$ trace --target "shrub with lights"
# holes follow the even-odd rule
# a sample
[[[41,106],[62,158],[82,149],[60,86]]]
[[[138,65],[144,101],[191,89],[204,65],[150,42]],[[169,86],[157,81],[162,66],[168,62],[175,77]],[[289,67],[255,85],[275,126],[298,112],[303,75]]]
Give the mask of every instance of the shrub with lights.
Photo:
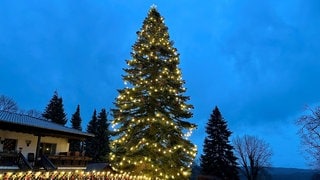
[[[138,38],[136,42],[133,46],[133,50],[131,54],[132,58],[127,60],[128,68],[124,69],[126,74],[123,77],[126,88],[118,90],[120,95],[116,98],[114,105],[112,125],[116,135],[111,144],[110,162],[113,169],[120,173],[127,173],[131,175],[151,177],[154,179],[188,179],[191,172],[191,165],[196,154],[196,146],[189,141],[188,137],[196,126],[186,120],[192,117],[192,112],[193,106],[187,103],[190,97],[183,95],[186,91],[179,66],[179,55],[170,40],[167,28],[162,17],[153,5],[149,11],[141,29],[137,32]]]

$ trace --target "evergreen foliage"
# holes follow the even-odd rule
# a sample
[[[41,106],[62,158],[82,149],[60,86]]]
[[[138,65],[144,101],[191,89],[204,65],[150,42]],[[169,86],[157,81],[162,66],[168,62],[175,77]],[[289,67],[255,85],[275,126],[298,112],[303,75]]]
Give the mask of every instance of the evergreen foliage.
[[[45,111],[42,115],[43,117],[52,121],[58,124],[65,125],[67,121],[66,113],[64,111],[63,101],[61,97],[58,96],[58,92],[56,91],[55,91],[53,96],[46,108]]]
[[[94,157],[97,157],[97,146],[99,142],[98,141],[95,137],[89,137],[86,139],[85,154],[88,156],[93,158],[92,162],[96,162],[98,160]],[[92,117],[87,126],[87,132],[95,135],[96,137],[97,133],[97,125],[98,127],[97,118],[96,110],[94,110]]]
[[[228,130],[226,123],[219,110],[216,106],[211,115],[206,127],[206,131],[207,135],[204,141],[203,152],[201,156],[201,164],[200,162],[201,170],[202,175],[208,175],[213,176],[220,179],[226,180],[239,179],[238,174],[237,161],[236,163],[237,158],[234,155],[233,151],[233,147],[230,143],[229,138],[232,132]]]
[[[138,38],[136,42],[133,46],[132,59],[126,61],[129,67],[123,70],[127,73],[123,76],[124,83],[129,85],[123,89],[117,91],[120,93],[115,102],[115,108],[112,110],[114,118],[112,122],[116,135],[111,144],[112,150],[110,157],[111,164],[115,171],[130,173],[132,175],[141,175],[158,179],[174,178],[177,179],[188,179],[191,172],[191,165],[196,154],[196,147],[187,139],[195,125],[185,120],[192,117],[191,109],[194,107],[187,103],[190,97],[182,95],[187,90],[183,87],[184,83],[179,66],[179,55],[169,36],[168,31],[163,19],[155,7],[151,7],[141,29],[137,32]]]
[[[71,120],[72,128],[76,129],[81,131],[82,130],[81,125],[82,120],[80,114],[80,105],[78,105],[76,109],[76,111],[72,116]],[[76,140],[72,139],[71,141],[70,139],[70,151],[79,151],[79,153],[82,149],[81,148],[81,142],[80,140]]]
[[[97,130],[95,138],[97,142],[97,150],[96,148],[97,153],[95,158],[97,162],[109,162],[110,144],[110,137],[109,124],[107,118],[107,113],[105,109],[102,109],[97,118]]]
[[[93,158],[92,162],[109,162],[110,144],[110,137],[109,124],[107,118],[107,113],[105,109],[102,109],[97,118],[96,111],[97,110],[94,110],[92,118],[89,123],[87,127],[87,132],[95,135],[95,137],[89,138],[87,138],[86,143],[86,155],[87,155]]]
[[[76,111],[72,116],[71,120],[72,128],[76,129],[81,131],[82,130],[81,125],[82,120],[80,114],[80,105],[78,105],[76,109]]]

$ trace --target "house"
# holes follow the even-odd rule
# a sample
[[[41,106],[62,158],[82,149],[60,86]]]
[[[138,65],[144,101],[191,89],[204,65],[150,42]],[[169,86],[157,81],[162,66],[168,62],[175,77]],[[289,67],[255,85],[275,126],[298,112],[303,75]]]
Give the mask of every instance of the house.
[[[0,169],[14,169],[14,167],[20,169],[31,169],[35,168],[56,169],[76,166],[79,167],[85,167],[86,163],[92,159],[84,155],[84,152],[69,152],[69,141],[73,139],[83,141],[89,137],[93,137],[95,135],[60,125],[45,119],[36,118],[26,115],[4,111],[0,111]]]

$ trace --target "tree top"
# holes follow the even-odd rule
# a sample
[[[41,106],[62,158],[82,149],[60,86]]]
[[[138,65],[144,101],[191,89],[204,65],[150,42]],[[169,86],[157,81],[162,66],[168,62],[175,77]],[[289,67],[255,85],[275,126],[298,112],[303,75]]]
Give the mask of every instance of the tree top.
[[[157,5],[153,4],[152,4],[150,8],[151,9],[156,9],[157,7]]]

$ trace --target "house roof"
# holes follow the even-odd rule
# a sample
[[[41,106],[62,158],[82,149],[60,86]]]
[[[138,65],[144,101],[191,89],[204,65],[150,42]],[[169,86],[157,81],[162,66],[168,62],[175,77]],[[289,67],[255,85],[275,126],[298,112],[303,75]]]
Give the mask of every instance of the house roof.
[[[89,133],[83,132],[79,130],[67,127],[50,121],[51,120],[37,118],[26,115],[9,112],[0,110],[0,129],[5,130],[28,133],[37,135],[46,136],[65,137],[73,139],[83,139],[89,137],[94,137],[94,135]]]

